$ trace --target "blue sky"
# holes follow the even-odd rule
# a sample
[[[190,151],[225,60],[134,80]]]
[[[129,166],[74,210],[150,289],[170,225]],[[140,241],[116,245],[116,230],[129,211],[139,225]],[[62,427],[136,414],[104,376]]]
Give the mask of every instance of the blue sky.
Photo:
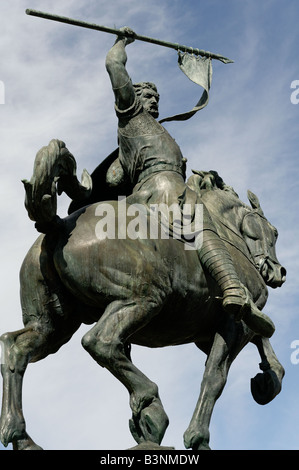
[[[5,89],[5,104],[1,104],[0,154],[2,173],[0,205],[1,218],[1,300],[0,333],[22,328],[18,275],[22,261],[37,234],[23,206],[24,194],[21,179],[31,177],[35,153],[53,138],[64,140],[77,161],[79,175],[84,167],[91,172],[116,146],[116,119],[113,107],[113,97],[104,63],[106,54],[114,40],[112,36],[26,16],[25,9],[32,8],[114,27],[131,26],[137,33],[212,51],[229,57],[236,62],[229,65],[213,62],[213,79],[208,107],[186,122],[165,124],[188,159],[188,169],[217,170],[227,184],[232,185],[245,203],[248,188],[258,195],[266,216],[278,229],[277,256],[288,272],[287,283],[278,290],[271,290],[265,310],[276,324],[276,331],[270,342],[286,371],[282,393],[271,403],[263,407],[253,401],[249,388],[250,378],[258,373],[260,359],[253,344],[244,349],[231,368],[227,385],[216,405],[211,424],[211,448],[216,449],[299,449],[298,365],[291,362],[291,343],[299,339],[298,248],[298,214],[299,188],[298,141],[299,104],[293,104],[291,83],[299,78],[299,38],[298,25],[299,5],[296,0],[116,0],[42,0],[12,0],[0,3],[1,55],[0,79]],[[80,341],[88,327],[82,327],[58,353],[38,363],[29,365],[24,381],[24,412],[29,433],[44,449],[125,449],[135,445],[128,428],[130,414],[127,391],[105,370],[99,367],[81,347]],[[170,422],[163,443],[184,450],[182,436],[190,421],[197,399],[206,357],[193,344],[180,347],[155,350],[133,347],[133,360],[158,386]],[[160,118],[187,110],[197,102],[201,90],[186,78],[178,68],[176,51],[135,41],[128,51],[128,69],[135,82],[143,80],[156,82],[160,93]],[[60,215],[66,214],[68,199],[61,196]]]

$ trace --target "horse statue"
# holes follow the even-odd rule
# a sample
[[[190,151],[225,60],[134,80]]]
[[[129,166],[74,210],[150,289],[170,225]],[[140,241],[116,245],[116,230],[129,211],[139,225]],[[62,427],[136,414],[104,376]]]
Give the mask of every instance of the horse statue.
[[[250,342],[256,345],[261,357],[260,372],[251,381],[251,391],[254,399],[260,404],[268,404],[280,391],[284,371],[271,346],[269,339],[256,334],[242,321],[237,321],[224,311],[215,284],[201,266],[196,251],[186,248],[182,241],[173,237],[153,239],[145,236],[133,237],[120,236],[134,219],[125,201],[99,200],[90,204],[91,178],[86,171],[80,184],[76,176],[76,162],[61,141],[53,140],[37,154],[33,176],[30,182],[25,181],[27,211],[41,233],[25,257],[20,274],[21,298],[24,328],[1,336],[3,351],[2,369],[3,383],[3,400],[0,427],[1,442],[6,446],[12,441],[14,450],[41,450],[27,433],[22,408],[22,381],[28,363],[38,361],[55,352],[69,340],[82,323],[94,325],[82,338],[82,344],[96,362],[110,371],[128,389],[132,414],[129,424],[130,431],[139,446],[150,443],[156,448],[161,444],[168,422],[156,385],[133,364],[130,354],[131,343],[151,348],[194,343],[207,357],[199,398],[188,428],[184,434],[185,447],[195,450],[209,449],[209,424],[214,406],[225,385],[230,366],[241,350]],[[232,189],[226,185],[216,172],[195,172],[187,181],[191,188],[200,193],[213,218],[220,236],[225,243],[234,261],[241,282],[246,286],[260,310],[266,304],[268,293],[266,285],[275,288],[282,285],[285,280],[286,272],[276,259],[275,248],[277,232],[264,215],[257,197],[248,191],[251,207],[243,203]],[[56,215],[56,194],[66,191],[78,207],[62,219]],[[114,215],[116,226],[115,237],[99,236],[98,223],[108,207]],[[149,213],[143,213],[143,220],[148,224]],[[119,212],[128,209],[126,218]]]

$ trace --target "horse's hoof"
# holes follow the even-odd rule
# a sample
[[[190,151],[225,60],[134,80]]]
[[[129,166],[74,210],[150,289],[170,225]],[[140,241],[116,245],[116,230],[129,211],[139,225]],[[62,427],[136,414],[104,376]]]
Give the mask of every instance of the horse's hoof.
[[[196,432],[192,432],[191,430],[187,430],[184,434],[184,444],[186,448],[186,449],[199,450],[211,450],[209,444],[209,432],[207,436],[205,436],[202,433],[200,434]]]
[[[164,435],[169,423],[169,421],[161,402],[159,398],[155,398],[148,406],[141,411],[139,416],[133,418],[129,421],[130,431],[137,443],[141,443],[147,441],[155,443],[159,445],[163,439]]]
[[[251,392],[254,399],[258,404],[263,405],[267,404],[271,401],[280,393],[281,389],[281,382],[277,376],[277,374],[272,370],[270,369],[262,373],[258,373],[251,381]]]
[[[13,450],[44,450],[32,440],[28,434],[25,435],[27,436],[22,439],[13,440]]]
[[[13,418],[11,418],[7,417],[5,424],[1,424],[0,439],[1,441],[4,446],[7,447],[9,443],[13,442],[14,440],[23,439],[26,434],[25,429],[25,423],[21,422],[18,421]]]

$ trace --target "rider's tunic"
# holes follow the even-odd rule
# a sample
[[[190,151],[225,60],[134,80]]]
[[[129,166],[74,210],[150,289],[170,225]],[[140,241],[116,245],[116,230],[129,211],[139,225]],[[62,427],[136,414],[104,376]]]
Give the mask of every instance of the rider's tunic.
[[[119,122],[118,127],[119,159],[126,174],[134,186],[132,195],[127,198],[129,203],[139,203],[148,205],[165,203],[169,206],[177,203],[182,210],[186,203],[192,210],[188,212],[193,221],[195,204],[198,200],[198,195],[185,184],[185,160],[178,145],[163,126],[144,109],[137,95],[134,102],[129,109],[123,111],[115,107]]]

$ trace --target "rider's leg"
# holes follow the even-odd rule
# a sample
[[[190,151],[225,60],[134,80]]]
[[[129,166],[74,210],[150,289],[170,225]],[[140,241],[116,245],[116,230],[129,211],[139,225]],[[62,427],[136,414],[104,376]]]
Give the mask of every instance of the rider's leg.
[[[231,257],[224,243],[220,238],[208,212],[204,206],[203,217],[203,236],[199,237],[195,242],[199,258],[203,266],[219,287],[222,293],[223,299],[223,309],[234,316],[236,320],[244,320],[251,329],[262,336],[269,337],[273,334],[275,328],[271,320],[257,308],[252,300],[248,291],[240,281],[236,271]]]

